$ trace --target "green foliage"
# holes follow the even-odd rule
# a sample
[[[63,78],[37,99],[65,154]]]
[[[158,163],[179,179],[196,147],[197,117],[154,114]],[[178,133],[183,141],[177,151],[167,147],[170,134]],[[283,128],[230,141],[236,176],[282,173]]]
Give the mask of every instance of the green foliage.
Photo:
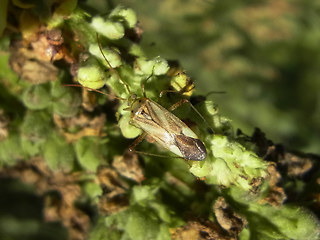
[[[102,51],[105,56],[108,60],[110,64],[113,68],[119,67],[122,64],[120,54],[116,50],[109,48],[102,48]],[[104,64],[104,68],[110,68],[108,64],[105,61],[103,56],[98,45],[99,44],[91,44],[89,47],[89,52],[97,58]],[[78,76],[79,78],[79,73]]]
[[[15,168],[20,160],[26,163],[41,159],[44,164],[40,167],[33,163],[32,167],[39,175],[33,175],[36,183],[58,193],[57,199],[44,201],[48,220],[61,220],[72,234],[76,228],[66,220],[75,218],[83,232],[77,234],[93,240],[116,239],[124,240],[169,239],[180,231],[187,230],[190,222],[197,222],[201,227],[193,230],[199,234],[208,231],[208,235],[221,234],[221,238],[233,237],[243,239],[317,239],[320,234],[319,221],[300,199],[291,199],[291,204],[285,204],[285,184],[278,186],[281,173],[285,182],[290,172],[284,173],[274,167],[278,162],[272,158],[273,163],[266,161],[266,156],[271,157],[275,147],[264,138],[256,139],[233,133],[236,125],[218,110],[217,103],[200,96],[199,101],[195,100],[194,109],[186,104],[172,113],[190,124],[206,147],[208,157],[203,161],[183,161],[167,151],[157,147],[151,136],[137,147],[137,151],[147,153],[139,155],[125,151],[131,143],[125,138],[135,138],[142,132],[131,124],[131,112],[134,100],[145,95],[152,100],[168,108],[183,98],[191,97],[194,85],[180,67],[162,57],[149,57],[150,53],[139,45],[141,34],[134,10],[123,6],[109,7],[107,13],[100,14],[84,4],[79,6],[75,0],[68,0],[53,4],[43,1],[11,1],[7,11],[15,13],[17,25],[14,32],[10,31],[12,25],[7,24],[8,37],[1,40],[0,72],[1,88],[0,130],[7,134],[0,135],[0,172]],[[272,80],[273,64],[286,68],[286,64],[291,61],[290,55],[280,50],[284,42],[274,39],[267,48],[262,49],[259,36],[252,28],[245,31],[246,16],[238,9],[247,8],[246,3],[237,3],[237,7],[218,1],[202,14],[211,16],[218,24],[214,33],[206,32],[207,36],[201,35],[201,29],[186,29],[197,46],[192,50],[199,51],[200,46],[209,52],[200,54],[205,60],[212,52],[221,68],[215,67],[214,76],[225,82],[236,77],[243,81],[253,81],[263,78]],[[265,101],[259,105],[273,114],[268,119],[275,125],[281,125],[281,132],[289,131],[293,124],[274,120],[282,112]],[[166,49],[174,48],[181,53],[193,45],[177,44],[176,40],[165,45]],[[184,94],[169,93],[159,97],[163,90],[186,90]],[[315,48],[314,36],[304,38],[308,47]],[[266,60],[254,66],[256,55],[266,56]],[[90,91],[102,88],[109,90],[106,96]],[[35,69],[28,69],[27,79],[24,67],[25,62],[31,62]],[[235,114],[246,114],[246,108],[239,105]],[[295,32],[295,27],[285,21],[284,26],[290,27],[289,35]],[[16,225],[14,221],[0,219],[0,223],[4,222],[11,226]],[[227,54],[229,52],[247,52],[248,56]],[[306,183],[300,180],[303,184],[295,189],[303,193]],[[82,85],[83,89],[70,87],[76,81]],[[230,13],[230,19],[219,14],[220,10]],[[191,19],[205,21],[195,13]],[[239,18],[238,28],[229,27]],[[12,176],[28,176],[18,171]],[[56,209],[63,209],[57,215],[51,213]],[[0,34],[2,29],[4,19],[0,19]],[[30,229],[38,226],[28,222]],[[14,47],[9,49],[9,37]],[[291,178],[303,177],[303,172]],[[212,37],[217,37],[212,48]],[[261,110],[256,110],[253,115],[259,115]],[[14,72],[8,69],[9,61]],[[21,33],[18,39],[16,32]],[[164,40],[163,36],[156,41]],[[232,95],[242,90],[238,89]],[[196,62],[195,68],[200,67]]]
[[[169,229],[165,224],[161,224],[159,220],[157,219],[157,215],[151,211],[138,206],[114,216],[106,218],[106,226],[110,227],[117,224],[118,230],[124,231],[122,238],[125,239],[137,239],[141,240],[148,239],[170,239]]]
[[[50,169],[55,170],[63,171],[67,172],[73,169],[75,155],[71,144],[67,144],[64,138],[60,136],[52,135],[53,136],[49,137],[44,145],[43,150],[43,155],[46,162],[50,168]]]
[[[51,129],[51,119],[49,115],[47,112],[41,111],[29,111],[26,115],[24,119],[24,121],[21,127],[21,130],[23,137],[34,143],[42,143],[46,140]]]
[[[31,86],[25,90],[22,97],[23,101],[27,108],[34,110],[38,110],[47,108],[49,105],[51,101],[50,94],[50,90],[48,84],[41,84],[39,85]]]
[[[102,68],[99,68],[98,63],[96,58],[90,57],[81,65],[78,71],[78,79],[79,83],[85,87],[88,87],[94,89],[98,89],[104,86],[105,84],[105,76]]]
[[[100,159],[99,150],[99,146],[97,143],[98,139],[94,137],[85,137],[87,138],[82,138],[77,141],[75,145],[75,150],[77,157],[78,160],[80,164],[85,170],[92,171],[96,171],[97,167],[101,164]]]
[[[8,138],[0,142],[0,155],[1,163],[0,165],[6,165],[11,166],[17,163],[17,161],[23,158],[24,156],[23,152],[21,148],[20,137],[18,134],[13,134]]]
[[[196,177],[206,177],[206,182],[210,184],[215,184],[222,185],[226,187],[230,187],[230,185],[236,185],[247,191],[251,189],[252,183],[256,178],[265,178],[267,174],[266,171],[267,164],[257,157],[254,153],[247,150],[244,147],[237,143],[229,140],[224,136],[214,135],[211,140],[211,146],[213,154],[213,158],[209,158],[204,163],[200,162],[193,163],[190,170]]]
[[[141,240],[148,239],[171,239],[169,232],[170,215],[168,214],[168,210],[164,205],[159,203],[156,199],[155,195],[159,191],[159,187],[149,186],[135,186],[133,190],[130,208],[122,212],[106,218],[105,221],[106,226],[115,228],[114,230],[123,232],[121,239],[137,239]]]
[[[101,189],[100,185],[97,184],[92,182],[86,182],[84,186],[84,191],[90,198],[90,199],[94,200],[97,199],[98,201],[98,197],[102,195],[103,193],[102,189]]]
[[[112,40],[116,40],[122,38],[124,35],[124,28],[122,24],[118,22],[114,22],[110,20],[106,20],[101,17],[94,17],[91,24],[94,29],[94,30],[108,38]]]
[[[69,90],[64,87],[59,85],[60,84],[54,84],[51,91],[51,94],[54,100],[53,103],[53,112],[64,117],[71,117],[77,114],[79,106],[81,105],[81,99],[78,92],[74,91],[73,89]]]
[[[249,222],[249,229],[251,230],[250,237],[257,239],[316,239],[319,235],[319,223],[315,216],[307,210],[298,208],[294,206],[287,205],[277,209],[267,205],[248,204],[247,214]]]
[[[110,16],[111,18],[120,19],[124,21],[126,25],[126,27],[130,28],[134,28],[137,22],[137,18],[136,14],[132,9],[121,6],[117,6],[110,14]]]
[[[138,128],[130,124],[130,119],[131,119],[129,114],[125,114],[119,121],[119,126],[121,130],[122,135],[125,137],[130,139],[135,138],[141,134],[142,133],[141,129]]]

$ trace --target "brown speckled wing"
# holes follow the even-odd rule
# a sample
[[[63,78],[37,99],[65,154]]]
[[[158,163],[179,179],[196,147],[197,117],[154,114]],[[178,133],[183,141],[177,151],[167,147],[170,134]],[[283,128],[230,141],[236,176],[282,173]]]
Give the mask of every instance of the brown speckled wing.
[[[190,160],[195,160],[200,161],[205,159],[207,154],[206,149],[203,143],[198,139],[193,138],[185,136],[186,135],[175,135],[175,138],[176,144],[181,152],[185,159]]]

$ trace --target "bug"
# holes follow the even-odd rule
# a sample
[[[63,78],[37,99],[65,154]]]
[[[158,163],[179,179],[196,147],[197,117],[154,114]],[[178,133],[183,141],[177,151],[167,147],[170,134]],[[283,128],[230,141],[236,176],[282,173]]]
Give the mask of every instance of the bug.
[[[148,98],[147,97],[144,89],[144,85],[142,84],[142,89],[143,97],[139,97],[135,94],[132,94],[128,84],[122,80],[118,72],[113,68],[103,52],[99,39],[97,34],[97,39],[100,51],[104,59],[107,63],[111,71],[116,75],[118,79],[125,87],[130,96],[128,99],[117,97],[118,99],[127,101],[128,105],[124,110],[130,111],[130,124],[142,130],[144,132],[139,136],[138,136],[130,146],[128,150],[149,155],[155,155],[138,151],[134,148],[146,137],[151,140],[180,157],[189,160],[201,161],[205,159],[207,155],[207,152],[205,146],[195,133],[181,120],[171,112],[184,103],[189,101],[187,99],[183,99],[172,106],[168,110],[156,102]],[[194,110],[203,118],[199,112],[191,105]],[[88,88],[88,89],[102,93],[103,92],[97,90]]]
[[[172,113],[157,103],[145,97],[135,98],[130,105],[131,117],[130,123],[138,128],[142,129],[144,131],[134,142],[129,148],[132,151],[136,145],[140,143],[147,134],[152,139],[157,143],[175,154],[187,160],[196,160],[200,161],[205,159],[207,154],[205,146],[199,139],[197,135],[181,120]]]

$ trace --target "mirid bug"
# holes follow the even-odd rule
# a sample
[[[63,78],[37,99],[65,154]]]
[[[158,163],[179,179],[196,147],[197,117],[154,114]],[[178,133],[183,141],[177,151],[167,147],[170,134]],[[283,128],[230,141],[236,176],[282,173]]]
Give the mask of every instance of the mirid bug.
[[[146,96],[143,84],[142,89],[143,97],[137,97],[137,95],[131,93],[129,85],[122,80],[118,72],[113,68],[103,52],[99,39],[97,34],[97,39],[100,51],[104,59],[107,63],[111,71],[116,75],[119,80],[125,87],[130,96],[128,99],[117,97],[118,99],[127,101],[128,107],[124,109],[131,112],[130,119],[131,117],[130,124],[142,130],[143,132],[130,146],[128,150],[149,155],[155,155],[134,150],[136,149],[134,148],[147,136],[149,140],[151,139],[163,147],[180,157],[189,160],[201,161],[205,159],[207,154],[205,146],[199,139],[197,135],[181,120],[172,113],[170,112],[189,100],[183,99],[175,104],[168,110]],[[88,89],[102,93],[103,92],[97,90],[88,88]],[[194,110],[203,118],[197,110],[191,105]]]
[[[157,103],[145,97],[134,99],[130,106],[131,116],[131,124],[143,130],[145,132],[131,145],[130,150],[131,150],[147,135],[160,145],[179,156],[188,160],[196,160],[200,161],[205,159],[207,154],[206,149],[204,145],[197,136],[188,126],[172,113]]]

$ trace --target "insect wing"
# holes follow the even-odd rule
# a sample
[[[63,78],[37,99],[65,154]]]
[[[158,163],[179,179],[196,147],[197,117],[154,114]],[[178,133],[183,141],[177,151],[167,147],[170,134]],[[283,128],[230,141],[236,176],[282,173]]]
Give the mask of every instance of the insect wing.
[[[184,135],[175,135],[176,144],[178,147],[184,158],[190,160],[196,160],[200,161],[205,159],[207,154],[206,149],[204,145],[199,139],[195,138],[188,137]]]
[[[150,99],[144,98],[144,100],[140,107],[135,113],[132,119],[132,123],[143,130],[152,138],[158,143],[164,147],[177,155],[189,160],[204,160],[206,156],[206,150],[204,144],[199,140],[197,136],[189,127],[173,114],[163,107],[155,102],[151,101]]]
[[[166,129],[158,125],[150,116],[150,115],[143,113],[139,113],[141,114],[135,114],[131,121],[132,124],[141,129],[147,133],[149,138],[151,138],[160,145],[165,148],[172,152],[181,157],[183,157],[178,147],[176,146],[175,141],[174,134],[170,134]]]

